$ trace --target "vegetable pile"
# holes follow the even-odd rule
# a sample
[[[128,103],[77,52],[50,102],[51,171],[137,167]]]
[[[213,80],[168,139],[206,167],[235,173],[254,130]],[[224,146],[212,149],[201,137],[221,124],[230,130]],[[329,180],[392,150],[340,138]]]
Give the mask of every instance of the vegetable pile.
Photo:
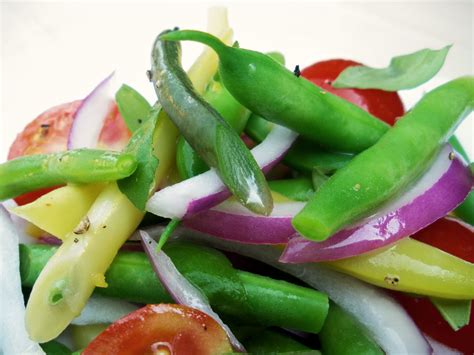
[[[113,93],[113,73],[97,85],[85,99],[49,109],[26,127],[11,147],[8,161],[0,165],[0,201],[11,199],[0,206],[1,254],[1,317],[0,353],[25,353],[135,354],[140,353],[187,354],[305,352],[336,354],[427,354],[451,351],[473,354],[471,301],[474,297],[474,201],[472,164],[454,134],[456,128],[474,109],[474,76],[456,78],[425,94],[407,113],[397,91],[414,88],[431,79],[442,67],[450,47],[437,50],[427,49],[393,58],[387,68],[375,69],[350,60],[332,59],[302,69],[286,70],[283,55],[244,49],[235,41],[224,9],[210,10],[208,32],[175,29],[162,31],[153,43],[151,69],[146,72],[158,98],[152,104],[126,83]],[[181,65],[181,41],[198,41],[207,47],[186,74]],[[71,350],[59,343],[69,333]]]

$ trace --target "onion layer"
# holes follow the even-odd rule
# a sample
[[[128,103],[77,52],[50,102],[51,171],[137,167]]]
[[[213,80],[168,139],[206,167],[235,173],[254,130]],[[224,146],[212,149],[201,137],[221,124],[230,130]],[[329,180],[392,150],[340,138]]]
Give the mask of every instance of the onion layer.
[[[280,260],[282,262],[295,263],[329,261],[355,256],[387,245],[416,232],[444,216],[458,206],[470,192],[473,182],[473,178],[468,168],[460,158],[456,156],[449,145],[443,148],[430,169],[405,193],[396,199],[390,202],[374,216],[370,217],[357,226],[340,231],[325,241],[321,242],[313,242],[299,236],[290,240]]]
[[[220,203],[230,196],[230,193],[218,176],[214,169],[210,169],[209,171],[163,189],[155,193],[150,199],[147,204],[147,211],[162,217],[182,219],[182,218],[210,208]],[[284,155],[298,135],[285,127],[275,127],[266,138],[263,142],[251,150],[254,157],[261,169],[265,172],[267,172],[282,159]]]
[[[68,149],[89,148],[95,148],[105,121],[114,103],[111,93],[112,80],[114,76],[114,71],[98,85],[81,103],[74,116],[72,125],[69,134],[67,145]]]

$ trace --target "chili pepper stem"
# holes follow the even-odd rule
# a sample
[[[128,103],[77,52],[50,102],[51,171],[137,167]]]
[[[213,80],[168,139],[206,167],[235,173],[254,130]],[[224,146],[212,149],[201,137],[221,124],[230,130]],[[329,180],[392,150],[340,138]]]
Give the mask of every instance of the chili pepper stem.
[[[199,31],[189,30],[181,30],[179,31],[173,31],[165,33],[160,35],[159,38],[163,40],[174,41],[195,41],[206,45],[212,48],[215,52],[219,54],[222,49],[227,46],[220,40],[214,36],[208,33]]]

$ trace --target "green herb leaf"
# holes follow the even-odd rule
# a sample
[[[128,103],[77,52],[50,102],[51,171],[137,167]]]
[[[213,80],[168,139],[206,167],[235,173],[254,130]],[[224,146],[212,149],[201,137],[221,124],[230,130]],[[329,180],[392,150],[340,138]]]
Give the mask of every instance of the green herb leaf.
[[[145,98],[133,88],[125,84],[123,84],[117,92],[115,96],[116,102],[120,113],[129,129],[133,133],[141,126],[145,123],[151,108],[151,106]]]
[[[132,175],[124,179],[118,181],[118,186],[121,192],[126,195],[131,202],[141,211],[145,211],[145,206],[154,185],[155,177],[155,173],[159,162],[155,155],[154,151],[153,140],[155,128],[160,110],[160,108],[152,108],[146,120],[139,129],[135,131],[124,151],[134,155],[138,163],[137,169]]]
[[[436,298],[430,298],[432,302],[446,321],[451,327],[454,331],[458,330],[469,323],[470,318],[471,306],[471,300],[452,300]]]
[[[332,85],[336,88],[380,89],[387,91],[394,91],[413,88],[418,86],[430,80],[441,68],[444,63],[448,52],[451,46],[449,45],[439,50],[423,49],[413,53],[392,58],[388,67],[384,68],[375,68],[364,66],[354,66],[346,68],[337,78]]]

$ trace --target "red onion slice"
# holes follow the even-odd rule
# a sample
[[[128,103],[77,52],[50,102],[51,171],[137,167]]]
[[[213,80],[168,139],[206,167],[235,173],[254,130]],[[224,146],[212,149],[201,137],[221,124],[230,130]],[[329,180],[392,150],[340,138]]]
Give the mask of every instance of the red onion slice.
[[[245,349],[229,328],[212,309],[206,297],[183,276],[177,269],[170,258],[161,250],[157,254],[156,250],[157,244],[146,231],[139,231],[142,244],[149,258],[155,272],[163,285],[167,290],[175,302],[201,311],[207,314],[220,324],[226,333],[234,350],[245,353]]]
[[[218,176],[215,170],[212,169],[204,173],[171,186],[165,188],[155,193],[150,199],[147,204],[147,211],[162,217],[182,219],[182,218],[210,208],[220,203],[230,196],[230,193]],[[254,157],[261,169],[265,172],[267,172],[282,159],[284,155],[296,138],[298,134],[288,129],[277,125],[270,133],[264,141],[251,150]]]
[[[321,264],[281,264],[278,260],[280,252],[275,247],[258,245],[248,245],[226,241],[197,232],[179,232],[183,234],[183,239],[198,241],[220,249],[240,254],[263,262],[294,276],[314,288],[326,293],[332,300],[361,323],[381,348],[388,354],[431,354],[431,347],[413,321],[403,308],[385,292],[375,287],[351,277],[330,269]]]
[[[184,226],[220,238],[244,243],[257,244],[283,244],[288,242],[291,236],[295,234],[295,231],[291,224],[291,220],[303,207],[305,203],[292,201],[284,202],[275,202],[272,213],[268,216],[257,215],[249,211],[234,199],[226,201],[211,209],[199,213],[183,220],[182,222]]]
[[[21,285],[19,251],[18,245],[19,241],[19,233],[16,229],[6,209],[0,203],[0,291],[0,307],[1,311],[0,324],[0,352],[6,354],[45,354],[40,346],[29,338],[25,325],[25,308]]]
[[[444,216],[458,206],[470,192],[473,182],[473,177],[462,159],[454,154],[451,147],[447,145],[442,150],[431,167],[408,191],[388,204],[374,216],[355,227],[343,230],[323,242],[313,242],[299,236],[290,240],[280,260],[281,262],[292,263],[315,262],[336,260],[361,254],[393,243],[400,239],[411,235]]]
[[[113,72],[94,88],[94,89],[81,103],[74,116],[72,125],[69,133],[67,149],[90,148],[95,148],[105,121],[114,103],[114,99],[111,91],[115,72]]]

